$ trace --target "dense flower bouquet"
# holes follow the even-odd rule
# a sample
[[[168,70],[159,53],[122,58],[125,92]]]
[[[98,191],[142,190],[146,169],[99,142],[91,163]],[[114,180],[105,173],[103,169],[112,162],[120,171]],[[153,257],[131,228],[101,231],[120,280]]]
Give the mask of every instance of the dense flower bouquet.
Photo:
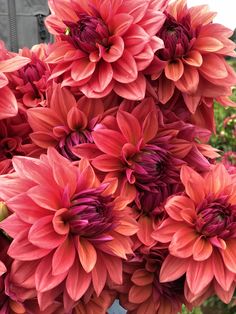
[[[215,294],[226,304],[232,299],[236,284],[236,168],[229,163],[225,166],[216,161],[220,153],[207,142],[215,129],[213,103],[215,99],[224,106],[236,106],[230,99],[231,88],[236,82],[236,75],[225,60],[225,56],[235,56],[235,44],[229,40],[232,31],[212,21],[215,15],[205,5],[188,8],[185,0],[172,1],[162,0],[48,0],[52,14],[45,20],[49,30],[55,37],[55,42],[22,49],[17,54],[7,51],[2,42],[0,48],[0,243],[0,313],[30,313],[105,314],[116,298],[130,314],[178,314],[183,303],[190,309]]]

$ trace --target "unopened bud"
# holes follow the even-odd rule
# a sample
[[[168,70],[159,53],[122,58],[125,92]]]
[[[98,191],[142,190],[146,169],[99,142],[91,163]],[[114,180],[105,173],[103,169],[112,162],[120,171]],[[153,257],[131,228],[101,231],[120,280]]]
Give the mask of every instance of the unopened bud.
[[[4,202],[0,202],[0,221],[1,221],[8,217],[9,213],[8,214],[8,209],[5,203]]]

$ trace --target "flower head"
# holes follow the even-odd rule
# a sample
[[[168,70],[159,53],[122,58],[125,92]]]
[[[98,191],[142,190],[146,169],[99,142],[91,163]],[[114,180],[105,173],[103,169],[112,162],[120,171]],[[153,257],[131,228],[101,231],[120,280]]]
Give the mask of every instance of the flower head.
[[[161,269],[160,278],[161,282],[166,282],[171,281],[181,276],[186,272],[186,281],[187,285],[186,289],[189,289],[191,298],[197,298],[203,294],[207,289],[213,285],[213,289],[218,296],[225,302],[229,302],[232,297],[232,292],[235,286],[234,279],[236,271],[235,241],[236,235],[236,197],[235,199],[236,184],[235,177],[227,172],[222,163],[212,167],[211,171],[206,174],[204,178],[192,169],[183,165],[181,172],[181,179],[185,187],[186,194],[173,196],[169,198],[165,206],[167,212],[169,217],[164,220],[157,230],[153,233],[153,237],[163,243],[169,243],[169,250],[170,254],[166,259]]]
[[[224,58],[224,55],[235,56],[235,44],[228,39],[232,34],[232,31],[219,24],[212,23],[215,13],[209,11],[206,5],[187,8],[186,0],[177,0],[169,5],[165,11],[166,19],[164,24],[157,34],[164,42],[164,48],[157,51],[153,62],[146,72],[151,75],[151,80],[157,80],[157,94],[161,103],[165,104],[173,95],[176,89],[182,93],[186,104],[190,112],[194,113],[201,102],[201,97],[210,98],[216,98],[224,105],[235,105],[226,98],[231,95],[231,86],[235,84],[236,78],[234,71],[227,63]],[[214,68],[217,63],[217,70]]]
[[[155,51],[163,47],[163,41],[154,35],[158,32],[165,20],[165,16],[162,12],[167,5],[148,1],[140,1],[133,3],[128,0],[123,0],[116,3],[112,1],[98,1],[90,0],[81,4],[79,2],[71,0],[72,1],[49,1],[52,13],[46,20],[49,31],[56,35],[58,42],[52,47],[52,51],[46,61],[55,66],[53,70],[51,78],[61,77],[63,86],[75,86],[88,97],[94,97],[99,98],[107,95],[113,90],[119,95],[126,98],[135,100],[144,98],[146,89],[146,81],[141,71],[151,63],[154,56]]]
[[[40,307],[44,307],[44,300],[52,302],[63,292],[64,308],[68,312],[82,296],[90,289],[99,296],[108,280],[120,284],[122,280],[122,259],[126,259],[126,254],[132,254],[131,241],[129,237],[137,231],[137,224],[130,214],[130,209],[126,206],[131,200],[113,196],[117,186],[116,180],[110,180],[99,182],[87,161],[81,160],[78,167],[73,166],[69,161],[57,153],[55,149],[49,149],[47,156],[43,155],[38,159],[23,157],[14,157],[13,162],[16,172],[1,180],[1,191],[0,196],[5,200],[7,207],[14,213],[1,223],[1,228],[11,236],[13,240],[8,251],[9,255],[17,260],[14,264],[18,271],[12,269],[11,275],[14,280],[15,286],[20,286],[23,290],[16,289],[15,295],[23,294],[22,298],[25,300],[27,294],[23,293],[25,288],[36,289],[38,299]],[[20,268],[21,277],[16,276]],[[16,226],[20,227],[20,232]]]

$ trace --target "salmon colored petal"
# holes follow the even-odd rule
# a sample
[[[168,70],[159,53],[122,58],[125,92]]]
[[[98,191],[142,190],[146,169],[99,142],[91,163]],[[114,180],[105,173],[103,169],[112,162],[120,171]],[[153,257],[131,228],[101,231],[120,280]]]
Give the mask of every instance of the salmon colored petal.
[[[212,37],[199,37],[199,39],[198,37],[194,43],[193,48],[194,49],[196,49],[205,52],[214,52],[218,51],[224,47],[223,43],[217,39]]]
[[[144,269],[137,269],[133,274],[131,278],[131,280],[136,286],[140,286],[143,287],[147,285],[152,284],[152,283],[154,279],[154,274],[149,272]]]
[[[128,142],[135,145],[137,144],[141,137],[141,128],[138,120],[131,114],[127,112],[120,110],[117,113],[117,122],[120,129],[123,135],[127,141]]]
[[[12,91],[6,86],[1,88],[0,89],[0,120],[8,118],[13,117],[17,114],[18,110],[17,102],[15,97]]]
[[[220,250],[220,252],[223,258],[223,260],[225,264],[229,271],[236,273],[236,244],[234,240],[230,240],[226,241],[227,246],[226,249],[222,250]]]
[[[145,290],[143,287],[133,285],[129,291],[129,293],[128,297],[130,302],[137,304],[143,303],[145,301],[151,296],[152,292],[152,285],[149,285],[145,286]]]
[[[190,209],[191,213],[194,218],[195,214],[195,206],[193,201],[189,198],[185,196],[181,196],[177,195],[168,199],[165,205],[165,209],[170,217],[175,220],[180,222],[184,219],[181,213],[183,209]]]
[[[84,144],[80,144],[74,147],[73,149],[73,153],[77,156],[81,158],[93,159],[100,155],[101,153],[101,152],[97,147],[95,144],[85,143]]]
[[[133,18],[131,15],[124,13],[118,13],[120,14],[116,14],[114,18],[109,22],[109,28],[111,32],[112,33],[116,35],[122,36],[128,29],[132,23],[133,22]]]
[[[111,82],[113,78],[113,72],[111,64],[107,62],[101,61],[97,64],[96,69],[96,70],[93,74],[89,82],[89,85],[91,89],[95,92],[100,93],[106,90]]]
[[[136,234],[139,229],[138,222],[137,224],[136,220],[131,217],[127,217],[129,216],[122,218],[122,220],[120,220],[119,224],[115,229],[115,231],[123,235],[130,236]]]
[[[149,246],[150,246],[155,243],[155,241],[152,236],[153,228],[153,221],[150,217],[146,216],[141,216],[138,221],[139,227],[139,231],[138,229],[137,235],[139,239],[144,245]]]
[[[207,77],[215,79],[220,79],[225,78],[228,76],[228,72],[224,64],[224,61],[223,57],[220,57],[215,54],[207,54],[203,56],[203,63],[201,67],[199,69],[200,73]],[[217,63],[217,69],[215,66]]]
[[[142,314],[147,313],[145,314],[151,313],[155,313],[156,311],[157,306],[156,302],[154,303],[155,302],[151,299],[149,299],[147,300],[141,304],[140,303],[137,309],[137,314]],[[158,310],[158,314],[159,314],[159,308]]]
[[[141,74],[139,74],[136,80],[135,80],[128,84],[122,84],[118,82],[114,85],[114,91],[120,96],[125,98],[129,100],[134,100],[136,101],[141,100],[145,97],[146,87],[146,81],[145,77]]]
[[[31,60],[32,59],[21,56],[18,55],[14,57],[6,60],[0,60],[0,72],[6,72],[4,73],[12,72],[18,70],[27,64],[31,62]]]
[[[122,271],[122,261],[120,258],[108,255],[103,253],[103,262],[106,268],[110,278],[115,284],[121,285],[123,280]]]
[[[97,292],[96,293],[98,297],[101,293],[105,285],[107,277],[107,271],[102,260],[98,254],[97,259],[96,266],[93,268],[92,273],[92,280],[95,292]]]
[[[53,216],[49,216],[43,217],[33,224],[29,231],[28,240],[33,244],[38,247],[45,249],[51,249],[55,248],[61,244],[65,241],[65,237],[64,235],[60,235],[56,233],[53,227],[52,220]]]
[[[126,83],[124,84],[130,83],[136,80],[138,75],[136,62],[131,53],[130,53],[126,50],[125,50],[121,58],[116,61],[112,66],[113,72],[113,78],[117,81],[121,83]]]
[[[152,237],[156,240],[161,242],[166,243],[171,241],[174,234],[177,230],[186,226],[185,224],[181,222],[177,222],[169,218],[168,218],[164,220],[158,228],[157,230],[152,233]]]
[[[217,194],[223,191],[224,191],[225,188],[231,184],[231,179],[229,174],[225,168],[222,164],[219,164],[215,166],[213,170],[208,173],[205,178],[206,186],[206,193],[212,193]]]
[[[151,111],[153,112],[149,112],[147,116],[146,116],[144,121],[142,125],[143,136],[143,140],[145,144],[146,143],[153,139],[156,135],[158,130],[158,123],[157,116],[155,111]]]
[[[232,300],[235,290],[235,283],[234,283],[231,285],[229,290],[225,290],[217,283],[219,282],[214,282],[214,288],[217,295],[221,301],[227,304],[229,304]]]
[[[121,36],[113,36],[109,38],[109,42],[108,44],[110,48],[108,49],[110,50],[105,50],[102,56],[103,60],[104,60],[108,63],[109,61],[109,63],[117,61],[122,55],[124,51],[124,42]],[[113,74],[113,71],[112,72]]]
[[[52,262],[52,275],[54,276],[65,273],[65,272],[69,270],[73,264],[75,259],[75,248],[73,242],[70,238],[68,238],[59,246],[58,246],[53,255]]]
[[[174,93],[175,87],[175,85],[173,81],[168,79],[164,76],[163,76],[157,81],[159,81],[158,86],[158,94],[160,102],[164,104],[168,102],[170,100]]]
[[[81,264],[84,269],[87,273],[91,272],[95,266],[97,259],[97,254],[95,249],[93,245],[87,240],[86,239],[77,237],[76,242],[76,246]]]
[[[183,93],[183,97],[186,105],[189,110],[193,115],[199,107],[198,106],[199,106],[201,100],[201,96],[192,95],[184,94]],[[209,120],[207,120],[207,125],[209,129]],[[207,119],[207,118],[204,114],[205,119]],[[203,107],[203,106],[200,107],[201,108],[200,110],[202,109],[201,107]]]
[[[195,93],[198,87],[199,80],[199,76],[198,71],[197,69],[188,65],[185,65],[185,70],[182,76],[175,84],[176,86],[181,92],[186,93]]]
[[[57,286],[64,280],[67,274],[67,272],[56,276],[52,274],[51,264],[52,262],[52,257],[53,256],[49,255],[48,256],[42,259],[37,268],[35,272],[35,283],[37,291],[43,292],[48,291]]]
[[[193,259],[196,261],[203,261],[209,258],[211,255],[213,251],[213,249],[211,243],[208,241],[209,240],[202,237],[199,237],[194,244],[193,249]]]
[[[183,59],[184,63],[186,63],[191,66],[195,66],[198,67],[202,65],[203,59],[201,54],[196,50],[191,50]]]
[[[175,280],[183,276],[187,270],[190,260],[191,259],[183,259],[175,257],[171,255],[168,255],[164,261],[161,267],[160,274],[160,282],[170,282]]]
[[[91,275],[86,273],[84,270],[80,265],[79,261],[75,261],[72,267],[71,267],[66,280],[66,289],[69,295],[72,300],[77,301],[84,295],[88,288],[91,282]]]
[[[73,80],[77,81],[81,81],[90,77],[94,72],[96,67],[96,63],[92,62],[90,62],[90,60],[86,58],[81,58],[81,59],[72,63],[71,72],[71,76]]]
[[[98,148],[102,151],[107,154],[115,157],[120,156],[123,145],[126,143],[125,139],[119,132],[107,129],[100,129],[92,133],[94,141]]]
[[[186,275],[186,279],[189,287],[192,292],[196,295],[201,293],[204,289],[212,280],[214,275],[213,272],[212,266],[212,262],[211,258],[201,262],[193,261],[190,262]]]
[[[198,237],[198,234],[193,229],[185,227],[177,231],[173,236],[171,242],[169,246],[169,250],[172,255],[179,257],[186,258],[192,255],[193,253],[193,248],[196,241]]]
[[[236,274],[228,270],[225,266],[223,262],[222,257],[218,252],[216,249],[213,254],[212,263],[214,275],[218,283],[222,288],[223,289],[227,291],[229,290],[233,282]]]
[[[185,187],[186,191],[186,192],[191,199],[197,204],[204,200],[205,198],[205,190],[204,192],[205,184],[204,179],[196,172],[191,168],[187,166],[183,165],[181,169],[181,175],[180,173],[181,180]]]
[[[16,214],[11,214],[11,215],[7,217],[7,218],[0,222],[0,228],[4,230],[10,237],[15,238],[22,230],[26,230],[29,225],[30,224],[26,223],[22,220],[20,220]]]
[[[165,72],[166,77],[170,80],[175,82],[179,80],[182,76],[184,72],[184,67],[182,61],[179,59],[175,59],[177,60],[171,61],[166,65],[164,70]]]
[[[62,207],[61,200],[59,192],[55,188],[51,188],[48,186],[35,186],[28,191],[27,194],[36,204],[47,209],[54,211],[61,208]]]

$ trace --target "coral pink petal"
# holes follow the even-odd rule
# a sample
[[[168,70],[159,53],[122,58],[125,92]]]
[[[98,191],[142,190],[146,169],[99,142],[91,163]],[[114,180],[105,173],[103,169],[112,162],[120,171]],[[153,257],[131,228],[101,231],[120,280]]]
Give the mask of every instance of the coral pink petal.
[[[124,51],[124,42],[121,36],[113,36],[109,38],[109,50],[105,50],[102,55],[103,60],[110,63],[113,62],[117,61],[122,55]]]
[[[45,249],[37,247],[30,243],[28,239],[28,233],[29,232],[25,231],[16,236],[15,238],[11,244],[8,251],[8,254],[13,258],[24,261],[30,261],[39,259],[43,257],[48,254],[51,250],[49,249]]]
[[[83,296],[89,287],[89,286],[91,282],[91,275],[86,273],[82,267],[80,265],[79,261],[75,261],[72,267],[71,267],[66,280],[66,289],[69,295],[72,300],[77,301]]]
[[[15,238],[22,230],[26,230],[29,226],[30,225],[26,223],[22,220],[20,220],[16,214],[11,214],[11,215],[2,221],[0,223],[0,228],[4,230],[10,237]]]
[[[192,93],[196,92],[198,85],[199,81],[199,77],[198,70],[195,68],[188,65],[185,65],[185,70],[182,76],[175,84],[178,89],[182,92],[185,93]]]
[[[114,86],[114,90],[116,94],[129,100],[134,100],[136,101],[141,100],[145,97],[146,87],[146,81],[145,77],[141,74],[139,74],[137,79],[128,84],[123,84],[116,82],[116,84]]]
[[[158,91],[159,101],[164,104],[168,102],[173,95],[173,93],[174,95],[175,85],[173,81],[166,78],[163,74],[159,80],[158,87]]]
[[[184,94],[183,93],[183,97],[186,105],[189,111],[193,114],[195,113],[198,108],[199,110],[199,107],[198,107],[200,103],[201,99],[201,96],[192,95]],[[209,121],[210,123],[209,119],[207,122],[208,127],[209,129]],[[202,109],[201,107],[203,107],[202,105],[200,108]],[[205,118],[205,115],[204,116]]]
[[[131,278],[131,280],[135,285],[143,287],[152,283],[154,279],[154,274],[149,272],[144,269],[137,269],[133,274]]]
[[[234,281],[235,273],[232,272],[228,270],[225,266],[223,262],[222,257],[218,252],[216,249],[213,254],[212,260],[213,268],[214,275],[216,279],[219,284],[223,289],[228,291],[230,288],[233,281]]]
[[[28,191],[27,194],[36,204],[47,209],[54,211],[61,208],[62,206],[59,191],[51,187],[47,186],[35,186]]]
[[[95,249],[93,245],[87,240],[83,238],[76,237],[76,247],[81,264],[84,269],[87,273],[91,272],[95,266],[97,258],[97,254]]]
[[[116,61],[112,66],[113,72],[113,78],[117,81],[121,83],[126,83],[124,84],[130,83],[136,80],[138,75],[136,63],[132,55],[132,54],[125,50],[121,58]]]
[[[0,63],[0,72],[6,72],[4,73],[12,72],[18,70],[27,64],[31,62],[31,59],[29,58],[23,57],[18,55],[12,58],[5,60],[1,60]]]
[[[161,242],[166,243],[171,241],[174,234],[177,230],[186,226],[185,223],[181,222],[177,222],[169,218],[166,218],[161,224],[157,230],[152,233],[152,237],[156,240]]]
[[[141,216],[138,221],[139,227],[139,231],[138,229],[137,235],[139,239],[143,244],[147,246],[151,246],[155,241],[151,235],[153,231],[153,222],[151,218],[147,216]]]
[[[89,82],[89,85],[92,90],[98,93],[100,93],[107,89],[113,78],[113,70],[111,64],[107,62],[101,61],[97,64],[96,69],[96,70],[93,74]]]
[[[123,165],[121,160],[115,157],[109,156],[105,154],[103,154],[97,157],[92,161],[92,165],[96,168],[102,171],[106,172],[115,171],[119,171],[123,169],[124,165]]]
[[[86,58],[82,58],[78,61],[74,61],[71,68],[71,76],[74,81],[81,81],[90,77],[94,72],[96,67],[96,63],[92,62],[90,62],[90,60]]]
[[[193,259],[196,261],[202,261],[208,259],[211,255],[213,251],[212,244],[206,239],[202,237],[199,237],[194,244],[193,249]]]
[[[181,175],[180,173],[182,183],[184,184],[186,191],[186,192],[191,199],[197,204],[204,200],[205,196],[205,190],[204,192],[205,183],[203,178],[196,172],[191,168],[187,166],[183,165],[181,169]]]
[[[69,270],[72,265],[73,265],[75,258],[75,249],[74,244],[72,239],[68,238],[59,246],[58,246],[53,255],[52,264],[52,273],[53,275],[57,275],[62,274]]]
[[[215,292],[221,301],[227,304],[229,304],[232,300],[235,290],[235,283],[232,284],[228,290],[224,290],[218,283],[219,282],[214,282],[214,286]]]
[[[199,50],[205,52],[214,52],[218,51],[224,47],[223,43],[216,39],[217,38],[209,37],[198,37],[194,43],[193,48],[194,49]]]
[[[119,156],[121,153],[122,148],[125,143],[126,143],[125,139],[119,132],[107,129],[100,129],[92,133],[94,141],[98,148],[105,153],[115,157]]]
[[[51,266],[52,262],[52,256],[51,254],[41,260],[35,272],[35,283],[37,291],[42,292],[48,291],[57,286],[64,280],[67,274],[67,272],[62,274],[57,275],[52,275],[52,270]]]
[[[161,267],[160,274],[160,282],[168,282],[173,281],[179,278],[183,275],[184,275],[187,270],[190,260],[191,259],[184,259],[175,257],[171,255],[168,255],[164,261]]]
[[[223,260],[226,266],[231,272],[236,273],[236,244],[234,240],[228,240],[226,243],[227,245],[226,249],[222,250],[220,250],[221,254],[223,258]]]
[[[121,36],[128,30],[131,25],[133,21],[133,17],[131,15],[124,13],[118,13],[120,14],[116,14],[113,19],[109,22],[109,28],[112,34],[116,35]]]
[[[2,276],[5,272],[6,274],[7,269],[3,262],[0,261],[0,276]]]
[[[94,288],[95,291],[97,295],[100,295],[105,285],[107,277],[107,271],[102,260],[100,256],[98,254],[97,258],[96,267],[93,268],[92,273],[92,281]]]
[[[0,88],[1,88],[7,85],[8,83],[8,79],[5,74],[1,73],[0,74]]]
[[[145,288],[139,286],[133,285],[129,291],[129,297],[128,295],[129,300],[131,303],[140,304],[147,300],[151,295],[152,293],[152,285],[149,285],[145,286]]]
[[[187,258],[193,254],[193,248],[198,236],[194,230],[190,228],[186,227],[179,230],[174,234],[170,244],[169,246],[169,250],[172,255],[179,257]]]
[[[183,59],[184,62],[191,66],[193,66],[197,67],[201,66],[203,61],[202,56],[197,50],[191,50]]]
[[[213,272],[212,266],[212,262],[211,258],[209,259],[201,262],[193,261],[190,262],[188,268],[186,275],[186,279],[189,287],[192,292],[192,293],[196,295],[201,293],[212,280],[214,275]]]
[[[18,110],[17,102],[15,97],[11,90],[7,87],[5,86],[0,89],[0,120],[3,119],[9,118],[14,116],[17,114]]]
[[[174,60],[176,61],[170,61],[165,67],[165,74],[168,79],[175,82],[179,80],[182,76],[184,72],[184,66],[181,60],[179,59]]]
[[[128,142],[135,145],[137,144],[141,137],[141,130],[139,122],[133,115],[125,111],[119,110],[117,113],[117,122],[120,129],[123,135],[127,141]]]
[[[201,67],[199,69],[200,73],[207,77],[215,79],[220,79],[225,78],[228,76],[228,72],[224,64],[224,60],[223,57],[220,57],[214,54],[207,54],[203,56],[203,63]],[[217,69],[215,66],[217,63]]]
[[[103,254],[103,262],[112,281],[117,284],[120,285],[121,285],[123,280],[122,273],[122,261],[120,258],[108,255],[104,253]]]
[[[195,211],[195,207],[193,201],[189,198],[185,196],[182,196],[176,195],[167,200],[165,207],[165,209],[170,217],[175,220],[180,222],[184,219],[182,215],[181,216],[181,211],[184,209],[190,209],[194,216]]]
[[[37,246],[44,249],[52,249],[57,247],[65,241],[66,237],[65,235],[60,235],[56,233],[53,227],[52,221],[53,217],[52,215],[41,218],[37,221],[33,225],[30,229],[28,237],[29,241],[36,246]]]
[[[219,164],[215,166],[213,171],[211,171],[207,174],[205,178],[206,186],[206,193],[212,193],[217,194],[222,191],[224,191],[225,188],[231,184],[231,179],[229,174],[225,168],[222,164]]]

